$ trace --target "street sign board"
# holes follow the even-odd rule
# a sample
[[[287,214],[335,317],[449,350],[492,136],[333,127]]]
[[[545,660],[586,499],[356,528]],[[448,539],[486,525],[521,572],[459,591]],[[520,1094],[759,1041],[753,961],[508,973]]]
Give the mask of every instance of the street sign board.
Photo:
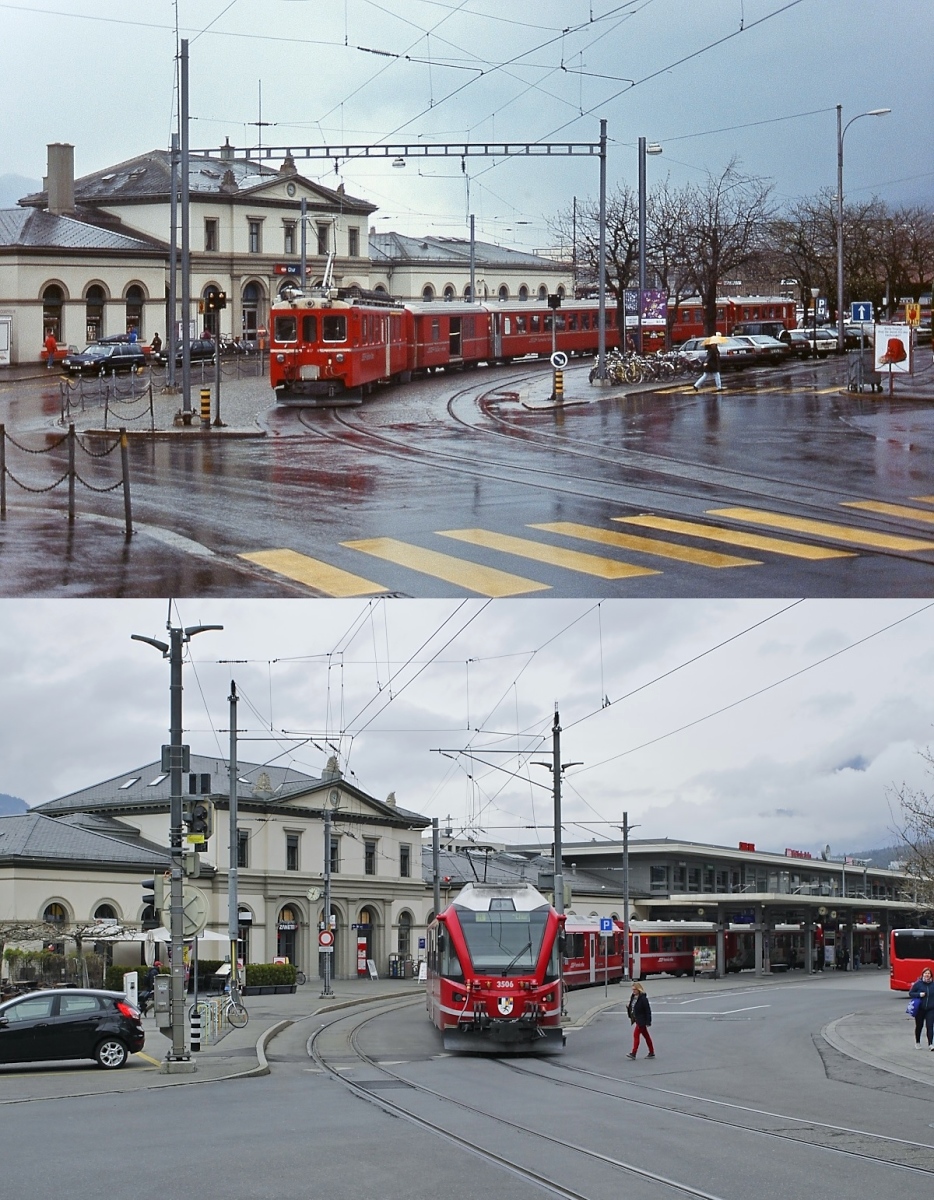
[[[872,322],[874,315],[872,302],[865,301],[859,302],[851,302],[850,319],[853,322]]]
[[[600,917],[600,933],[612,933],[613,929],[613,925],[612,918],[608,917]]]
[[[334,934],[329,930],[321,930],[318,935],[319,945],[322,949],[329,949],[333,946],[334,940]]]
[[[920,323],[921,308],[920,303],[914,302],[905,304],[905,311],[906,323],[910,326],[917,327]]]

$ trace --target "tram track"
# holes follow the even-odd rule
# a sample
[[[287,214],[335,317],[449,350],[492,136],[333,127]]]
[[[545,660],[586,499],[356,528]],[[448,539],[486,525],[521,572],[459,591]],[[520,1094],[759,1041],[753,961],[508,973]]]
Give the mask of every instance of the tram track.
[[[591,470],[564,471],[549,465],[517,463],[508,459],[426,445],[413,445],[410,425],[404,434],[374,429],[365,416],[329,409],[326,421],[315,421],[315,410],[300,410],[299,421],[326,441],[409,462],[417,460],[476,479],[511,483],[570,498],[614,504],[667,517],[695,517],[712,503],[723,504],[727,494],[733,503],[793,506],[794,515],[839,523],[841,504],[854,498],[831,488],[764,475],[760,476],[691,460],[619,448],[610,453],[601,445],[522,427],[496,413],[494,401],[530,377],[528,373],[505,378],[479,392],[474,386],[460,389],[444,401],[448,419],[474,436],[525,445],[548,454],[560,453],[591,466]],[[864,510],[859,516],[867,531],[884,535],[916,534],[918,530],[905,520]],[[905,551],[875,547],[874,554],[904,560]],[[809,534],[808,542],[837,546],[836,541]],[[626,472],[623,482],[608,478],[602,471]],[[633,496],[635,491],[651,494],[651,501]],[[911,556],[927,562],[927,554],[912,552]],[[464,415],[465,404],[473,411]]]
[[[325,1035],[333,1033],[335,1024],[357,1017],[355,1026],[342,1036],[359,1064],[404,1088],[408,1094],[450,1106],[473,1117],[494,1121],[493,1135],[501,1137],[504,1130],[571,1153],[593,1166],[611,1168],[615,1178],[617,1172],[662,1189],[658,1196],[678,1195],[694,1197],[698,1200],[725,1200],[715,1194],[595,1150],[569,1144],[567,1140],[498,1115],[432,1088],[416,1083],[367,1054],[359,1045],[360,1032],[370,1023],[394,1011],[408,1007],[417,1002],[409,1000],[382,1008],[360,1019],[357,1013],[345,1015],[311,1035],[307,1044],[309,1055],[318,1067],[354,1094],[394,1116],[407,1120],[427,1132],[444,1139],[552,1195],[569,1200],[594,1200],[594,1188],[581,1192],[492,1148],[478,1145],[476,1139],[459,1134],[436,1119],[424,1116],[388,1098],[375,1080],[361,1081],[348,1078],[344,1072],[348,1067],[346,1051],[336,1051],[330,1062],[318,1044]]]
[[[564,1062],[549,1063],[550,1071],[537,1071],[510,1060],[499,1058],[496,1062],[511,1071],[604,1097],[715,1125],[724,1129],[807,1145],[852,1159],[871,1162],[875,1165],[893,1168],[929,1178],[934,1177],[934,1145],[772,1111],[661,1087],[606,1074]],[[674,1100],[744,1113],[764,1121],[781,1121],[790,1128],[768,1129],[719,1116],[693,1111],[676,1103],[666,1103],[651,1099],[652,1095],[670,1096]],[[636,1090],[639,1096],[634,1099],[600,1087],[586,1085],[571,1079],[558,1079],[557,1072],[578,1074]],[[848,1137],[889,1150],[889,1156],[835,1144]],[[931,1164],[926,1166],[915,1162],[898,1161],[896,1154],[913,1154]]]

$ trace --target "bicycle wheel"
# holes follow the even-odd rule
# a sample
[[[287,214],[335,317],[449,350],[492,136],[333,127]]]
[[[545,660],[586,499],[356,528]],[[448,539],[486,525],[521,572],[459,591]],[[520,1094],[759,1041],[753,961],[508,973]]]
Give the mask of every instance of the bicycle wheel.
[[[303,985],[307,983],[307,978],[304,972],[300,970],[296,970],[296,975],[295,980],[297,985]]]
[[[249,1015],[246,1009],[241,1002],[231,999],[228,1004],[226,1011],[227,1019],[230,1025],[235,1028],[244,1028],[247,1024],[249,1019]]]

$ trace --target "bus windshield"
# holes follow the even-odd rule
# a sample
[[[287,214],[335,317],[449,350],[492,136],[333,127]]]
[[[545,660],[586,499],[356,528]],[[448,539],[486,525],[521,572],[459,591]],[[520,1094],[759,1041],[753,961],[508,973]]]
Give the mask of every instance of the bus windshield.
[[[541,950],[548,917],[548,908],[535,911],[501,911],[481,912],[459,909],[458,915],[475,972],[503,976],[511,974],[526,974],[534,970]]]

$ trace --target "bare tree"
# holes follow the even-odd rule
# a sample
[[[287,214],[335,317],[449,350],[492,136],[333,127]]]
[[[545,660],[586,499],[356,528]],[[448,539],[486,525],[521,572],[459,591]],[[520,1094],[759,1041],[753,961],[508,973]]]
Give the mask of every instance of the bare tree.
[[[760,177],[741,175],[735,157],[719,176],[708,175],[705,185],[683,188],[683,217],[677,247],[685,273],[702,301],[706,333],[715,333],[718,291],[721,281],[754,261],[765,244],[773,211],[770,201],[772,185]]]
[[[629,185],[621,185],[607,198],[606,230],[605,288],[616,302],[618,327],[622,333],[625,327],[624,293],[627,286],[634,285],[637,278],[638,256],[638,199]],[[599,278],[599,205],[591,199],[578,205],[576,221],[576,258],[582,274],[596,282]],[[564,246],[571,245],[573,216],[571,210],[562,210],[552,224],[552,228]]]
[[[934,796],[903,786],[893,792],[892,798],[898,803],[900,814],[895,830],[905,859],[906,871],[916,883],[917,891],[916,899],[919,907],[934,908]],[[934,756],[928,750],[921,754],[930,767],[934,770]]]

